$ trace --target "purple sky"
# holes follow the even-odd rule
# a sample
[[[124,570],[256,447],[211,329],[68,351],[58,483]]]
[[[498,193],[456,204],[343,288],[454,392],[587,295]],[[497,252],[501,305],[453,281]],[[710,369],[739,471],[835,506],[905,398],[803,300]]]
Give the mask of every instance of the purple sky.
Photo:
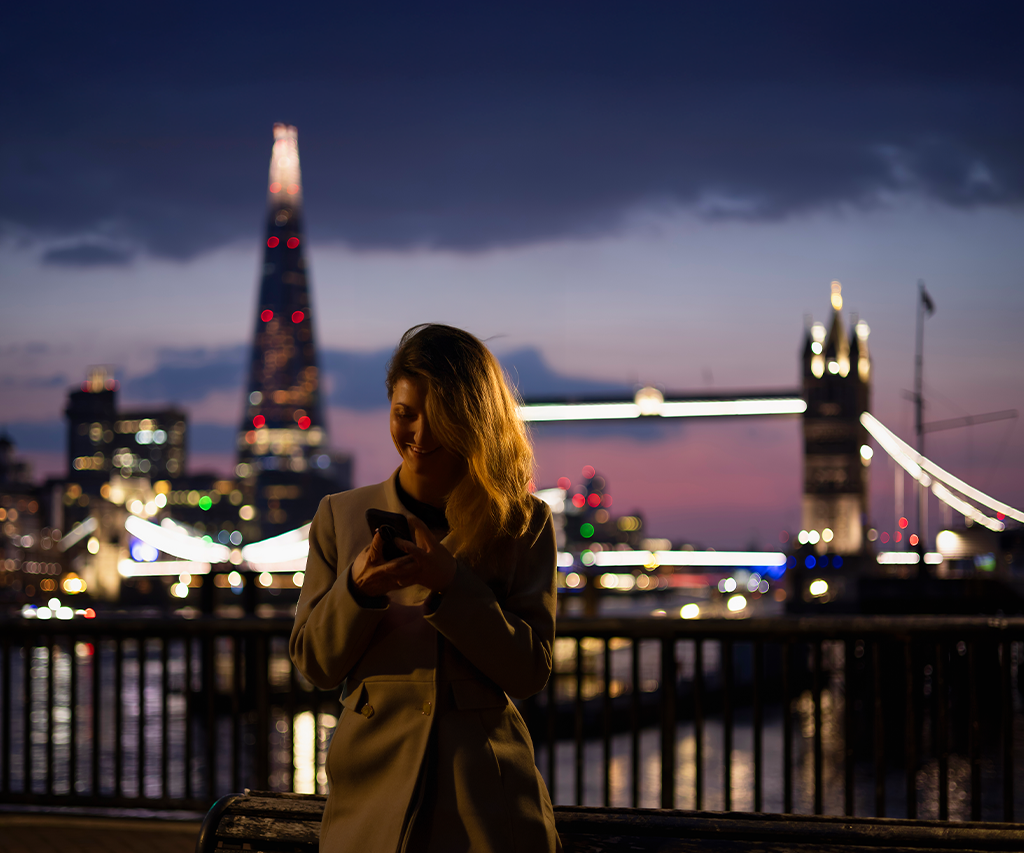
[[[251,6],[245,22],[208,9],[198,29],[185,8],[171,19],[132,14],[20,11],[25,39],[3,58],[12,85],[0,172],[7,200],[0,224],[0,419],[41,475],[63,473],[62,404],[89,364],[111,364],[122,381],[122,404],[177,402],[191,413],[193,470],[232,468],[232,434],[241,412],[241,367],[255,307],[266,175],[274,120],[298,125],[316,334],[329,384],[332,444],[355,453],[358,484],[379,480],[397,464],[383,410],[382,361],[405,327],[431,319],[460,325],[488,340],[529,396],[652,385],[683,392],[796,388],[806,315],[828,322],[830,281],[842,281],[846,312],[867,320],[876,374],[873,411],[909,440],[913,413],[901,393],[912,386],[916,281],[923,277],[938,309],[926,323],[926,420],[1024,407],[1024,251],[1024,61],[1013,40],[1024,22],[1017,4],[862,4],[844,11],[815,4],[559,4],[496,8],[341,4],[326,20],[301,7]],[[798,530],[801,474],[798,418],[603,427],[537,427],[540,484],[593,465],[607,477],[618,510],[644,510],[652,533],[720,547],[774,544],[780,529]],[[1016,507],[1024,506],[1024,431],[1013,420],[928,435],[927,453],[954,473]],[[872,521],[893,529],[893,471],[879,455],[872,469]]]

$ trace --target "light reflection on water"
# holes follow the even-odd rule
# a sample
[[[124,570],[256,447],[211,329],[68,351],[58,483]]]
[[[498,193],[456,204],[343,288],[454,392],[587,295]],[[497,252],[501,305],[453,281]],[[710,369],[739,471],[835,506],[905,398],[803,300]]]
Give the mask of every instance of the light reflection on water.
[[[185,773],[191,773],[191,796],[208,799],[236,789],[233,767],[233,715],[222,702],[216,714],[215,791],[207,791],[205,723],[206,705],[202,689],[200,644],[193,640],[191,684],[186,684],[186,640],[170,640],[166,652],[166,703],[164,695],[164,650],[159,640],[123,641],[120,691],[115,676],[116,652],[114,641],[13,650],[8,662],[11,691],[10,790],[45,794],[48,788],[47,767],[51,766],[53,792],[110,795],[117,794],[115,763],[120,749],[122,796],[185,799]],[[308,702],[290,718],[282,706],[271,707],[270,787],[312,794],[326,791],[325,759],[336,717],[319,709],[314,716]],[[842,683],[834,678],[822,690],[823,807],[826,814],[844,813],[843,719]],[[807,691],[793,703],[793,807],[797,813],[813,813],[813,700]],[[753,727],[748,709],[737,709],[733,732],[731,809],[751,812],[754,807]],[[766,711],[763,733],[763,811],[782,812],[782,719],[777,709]],[[723,810],[723,725],[720,717],[707,716],[703,743],[704,809]],[[692,721],[676,726],[675,807],[696,808],[695,733]],[[659,729],[650,728],[640,731],[640,807],[660,807],[661,753]],[[613,735],[609,773],[611,806],[631,806],[630,734]],[[968,760],[954,753],[949,756],[949,813],[952,820],[969,820],[971,775]],[[602,805],[602,744],[598,739],[584,744],[583,805]],[[573,742],[556,745],[556,783],[552,792],[555,804],[575,804]],[[938,818],[938,763],[927,758],[917,771],[918,817]],[[226,695],[236,682],[235,651],[230,638],[219,638],[214,651],[214,673],[218,688]],[[988,758],[982,762],[985,819],[1001,819],[1001,769]],[[254,773],[255,720],[244,715],[239,732],[238,778],[245,787]],[[868,761],[854,768],[856,814],[874,814],[874,772]],[[270,687],[286,690],[292,674],[283,640],[271,644],[269,661]],[[631,651],[626,643],[613,651],[610,683],[622,693],[631,686]],[[889,816],[905,815],[903,772],[897,768],[886,772],[886,811]],[[657,643],[640,645],[641,686],[658,685]],[[677,646],[679,673],[685,678],[693,676],[693,644]],[[704,647],[704,669],[709,678],[719,670],[719,648],[710,642]],[[602,689],[603,675],[592,667],[582,681],[585,699]],[[562,672],[574,665],[575,641],[560,642],[558,664]],[[192,758],[186,762],[186,692],[192,690]],[[561,678],[555,689],[560,700],[575,696],[575,678]],[[28,663],[28,767],[25,773],[26,717],[21,695]],[[95,745],[92,691],[98,681],[101,702]],[[1016,744],[1024,743],[1024,722],[1018,714],[1014,720]],[[1024,791],[1024,768],[1018,763],[1014,790]],[[546,746],[538,744],[538,765],[547,771]],[[77,671],[77,694],[72,708],[72,665]],[[97,784],[94,789],[93,757],[98,757]],[[52,688],[52,716],[46,699]],[[119,703],[120,727],[113,711]],[[70,761],[73,739],[76,761]]]

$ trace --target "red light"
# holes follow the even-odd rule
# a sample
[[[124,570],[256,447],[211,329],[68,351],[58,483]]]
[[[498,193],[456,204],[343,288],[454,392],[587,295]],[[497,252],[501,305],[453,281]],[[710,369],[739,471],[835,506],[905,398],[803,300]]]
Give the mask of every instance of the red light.
[[[280,241],[277,237],[271,236],[267,241],[267,246],[270,248],[274,248],[278,246]]]
[[[270,192],[275,194],[281,191],[281,186],[280,182],[276,182],[271,183],[269,187]]]
[[[557,480],[557,486],[564,490],[568,490],[571,486],[571,482],[569,478],[565,477],[562,477]]]
[[[92,643],[82,643],[87,656],[92,656],[94,653],[94,647]],[[95,618],[95,612],[92,608],[88,608],[83,615],[87,618]]]
[[[266,309],[261,312],[260,318],[264,322],[269,322],[273,317],[273,313],[270,309]]]
[[[311,424],[311,419],[307,416],[302,416],[298,421],[298,425],[301,430],[305,430],[309,428]]]
[[[595,475],[595,469],[591,466],[587,465],[582,470],[582,474],[585,479],[592,479]]]
[[[880,541],[884,544],[888,543],[890,538],[888,532],[882,532],[880,535]]]
[[[902,539],[902,533],[898,531],[894,534],[894,541],[899,543]]]
[[[291,315],[292,322],[296,324],[301,323],[304,318],[304,313],[301,311],[296,311]]]
[[[780,543],[786,543],[789,539],[789,535],[787,531],[784,530],[779,533],[779,539]]]
[[[87,608],[84,614],[85,618],[90,619],[96,618],[96,611],[92,608]],[[89,652],[90,656],[93,652],[92,644],[88,644]]]
[[[587,502],[591,507],[595,508],[601,505],[601,496],[597,494],[592,494],[587,497]]]
[[[909,522],[906,517],[901,517],[898,522],[900,528],[903,529],[907,528]]]
[[[997,512],[996,515],[997,520],[1002,521],[1005,519],[1005,514],[1001,512]]]
[[[582,508],[586,501],[585,496],[581,494],[577,494],[572,497],[572,502],[574,506],[578,508]]]
[[[916,546],[920,540],[917,534],[912,534],[909,538],[909,544],[912,546]]]
[[[295,237],[290,237],[287,242],[287,247],[291,249],[297,248],[300,244],[299,238]]]
[[[256,434],[254,430],[250,430],[246,432],[245,439],[248,444],[254,444],[256,440]]]
[[[87,392],[91,389],[88,382],[83,382],[81,387],[82,391]]]
[[[288,194],[295,195],[299,190],[299,186],[293,183],[288,186],[287,190]]]
[[[602,497],[601,503],[603,507],[612,507],[612,496],[607,494]]]
[[[258,415],[253,418],[254,427],[259,428],[263,427],[265,424],[265,417],[261,415]]]

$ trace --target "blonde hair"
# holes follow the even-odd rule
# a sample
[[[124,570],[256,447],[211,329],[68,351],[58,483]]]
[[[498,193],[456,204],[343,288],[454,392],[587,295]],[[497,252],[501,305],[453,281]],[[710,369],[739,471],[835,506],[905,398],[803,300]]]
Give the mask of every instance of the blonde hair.
[[[532,516],[530,489],[534,465],[533,452],[525,425],[517,412],[518,394],[511,388],[496,358],[478,338],[460,329],[441,324],[421,324],[406,331],[388,364],[386,382],[389,400],[397,381],[403,377],[427,382],[426,411],[431,430],[441,445],[467,462],[467,473],[448,497],[445,512],[454,538],[455,553],[469,557],[478,556],[493,538],[523,536]]]

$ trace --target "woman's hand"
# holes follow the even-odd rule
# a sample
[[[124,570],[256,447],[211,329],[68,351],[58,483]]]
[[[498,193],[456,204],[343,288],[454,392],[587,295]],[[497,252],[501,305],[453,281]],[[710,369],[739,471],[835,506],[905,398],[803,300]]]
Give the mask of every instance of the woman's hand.
[[[353,584],[366,597],[377,597],[415,582],[411,576],[419,571],[416,561],[410,556],[403,556],[387,562],[383,560],[383,544],[379,532],[374,534],[370,544],[359,554],[354,562],[351,575]]]
[[[410,575],[411,582],[423,585],[435,592],[444,592],[454,579],[456,570],[456,560],[435,535],[417,517],[409,517],[409,523],[416,543],[403,539],[395,539],[396,544],[403,550],[414,563],[416,568]]]

